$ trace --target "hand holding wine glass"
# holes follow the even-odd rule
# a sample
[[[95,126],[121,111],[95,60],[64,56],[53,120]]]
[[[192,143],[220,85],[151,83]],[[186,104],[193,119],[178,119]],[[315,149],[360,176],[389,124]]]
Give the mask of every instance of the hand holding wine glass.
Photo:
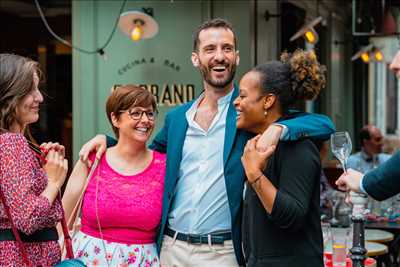
[[[339,160],[342,166],[344,173],[347,173],[346,168],[347,158],[349,157],[352,150],[352,143],[348,132],[344,131],[346,132],[337,132],[331,135],[331,149],[336,158]]]

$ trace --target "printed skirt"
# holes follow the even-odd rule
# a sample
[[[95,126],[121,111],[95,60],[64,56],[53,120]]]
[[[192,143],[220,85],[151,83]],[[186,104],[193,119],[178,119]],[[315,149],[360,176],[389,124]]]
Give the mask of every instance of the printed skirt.
[[[121,267],[160,267],[160,263],[155,243],[151,244],[141,244],[137,245],[133,244],[129,245],[121,243],[104,241],[98,238],[91,236],[79,231],[73,238],[73,243],[74,255],[88,266]]]

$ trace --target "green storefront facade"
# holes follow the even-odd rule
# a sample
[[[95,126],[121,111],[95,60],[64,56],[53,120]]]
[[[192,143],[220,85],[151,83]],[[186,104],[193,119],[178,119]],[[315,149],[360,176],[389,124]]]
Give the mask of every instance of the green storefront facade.
[[[353,69],[355,65],[350,60],[353,50],[352,38],[348,31],[351,14],[351,5],[345,7],[336,5],[334,1],[326,2],[318,8],[313,1],[301,0],[280,1],[242,0],[224,0],[212,1],[208,0],[138,1],[128,0],[123,11],[152,8],[156,20],[159,26],[159,32],[154,38],[135,42],[118,30],[105,50],[107,57],[107,61],[98,55],[88,55],[73,50],[73,152],[75,160],[82,144],[98,133],[112,133],[105,114],[105,101],[113,85],[131,83],[145,86],[157,96],[160,113],[158,118],[156,131],[161,127],[166,112],[173,107],[197,97],[202,92],[201,76],[197,69],[193,67],[190,58],[192,50],[192,34],[198,25],[210,18],[221,17],[230,21],[236,30],[240,55],[240,63],[236,75],[236,82],[248,70],[256,64],[278,58],[281,51],[296,47],[309,48],[301,38],[292,43],[288,40],[303,24],[319,15],[324,16],[324,23],[315,28],[321,37],[315,48],[321,62],[327,66],[327,87],[316,102],[301,105],[306,110],[325,114],[331,117],[339,130],[348,130],[353,138],[360,125],[367,122],[368,117],[359,115],[354,101],[369,88],[367,82],[355,90],[358,84],[353,81]],[[121,0],[89,0],[81,1],[73,0],[72,5],[72,40],[75,45],[88,49],[96,49],[103,45],[110,34],[122,4]],[[266,12],[275,16],[265,17]],[[363,103],[363,109],[369,103]]]
[[[250,17],[248,1],[222,1],[218,4],[213,4],[208,1],[128,1],[124,10],[139,10],[143,7],[153,9],[154,17],[159,25],[159,33],[153,38],[134,42],[117,29],[112,40],[105,50],[106,54],[106,59],[98,55],[91,55],[73,52],[73,149],[75,158],[82,144],[97,133],[112,133],[110,126],[105,113],[105,102],[112,86],[118,84],[135,84],[145,86],[156,96],[160,113],[157,120],[157,130],[162,125],[164,117],[166,111],[175,106],[190,101],[202,92],[201,75],[192,65],[190,58],[192,50],[192,32],[201,22],[213,16],[220,16],[226,18],[234,25],[237,32],[241,61],[235,77],[239,77],[252,66],[249,46],[250,34],[249,21]],[[111,32],[116,18],[120,9],[122,1],[100,1],[87,0],[83,1],[73,1],[72,11],[73,25],[73,40],[75,45],[89,49],[95,49],[103,45]]]

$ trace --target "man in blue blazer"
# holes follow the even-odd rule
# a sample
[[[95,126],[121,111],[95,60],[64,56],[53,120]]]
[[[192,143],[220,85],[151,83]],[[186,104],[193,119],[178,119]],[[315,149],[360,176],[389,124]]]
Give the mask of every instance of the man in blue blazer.
[[[162,216],[157,243],[161,249],[161,264],[167,266],[235,266],[244,264],[241,245],[242,200],[244,183],[246,178],[241,162],[243,149],[248,139],[254,136],[249,133],[236,129],[236,112],[232,102],[238,96],[238,89],[233,82],[236,67],[239,62],[239,54],[237,50],[235,33],[229,23],[219,18],[203,23],[194,34],[194,44],[192,56],[192,64],[201,71],[203,79],[204,93],[197,99],[174,109],[166,115],[164,126],[155,138],[150,147],[167,154],[167,161]],[[332,123],[326,116],[301,113],[295,119],[279,122],[288,129],[285,139],[291,140],[306,136],[326,139],[335,130]]]
[[[202,95],[195,100],[171,110],[166,116],[163,128],[157,135],[150,147],[160,152],[167,153],[167,161],[161,222],[158,231],[157,245],[161,255],[161,265],[166,266],[236,266],[244,264],[241,245],[242,200],[244,183],[246,178],[241,162],[241,158],[245,144],[253,135],[247,132],[236,129],[236,111],[232,103],[238,95],[238,89],[233,82],[236,67],[239,63],[239,54],[237,50],[236,37],[230,24],[223,19],[213,19],[202,24],[195,32],[192,56],[192,63],[202,74],[204,91]],[[322,115],[299,113],[293,113],[288,119],[279,122],[280,126],[273,126],[260,138],[280,136],[284,140],[293,140],[306,137],[326,140],[334,130],[334,127],[330,119]],[[92,147],[98,147],[99,142],[91,141],[79,152],[83,160]],[[112,141],[109,137],[106,142],[111,145]]]
[[[343,174],[336,182],[340,190],[349,190],[366,193],[377,200],[384,200],[400,193],[400,152],[397,152],[388,160],[377,168],[364,175],[360,172],[350,169],[348,170],[347,174]],[[398,51],[390,65],[390,69],[395,73],[398,78],[400,78],[400,51]]]

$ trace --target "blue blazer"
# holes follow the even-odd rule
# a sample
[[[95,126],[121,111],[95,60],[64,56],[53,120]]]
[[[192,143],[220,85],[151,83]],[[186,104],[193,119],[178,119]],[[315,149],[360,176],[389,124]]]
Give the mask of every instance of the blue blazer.
[[[236,125],[236,111],[233,105],[233,101],[238,95],[238,88],[235,86],[227,115],[224,147],[223,156],[225,181],[231,217],[231,227],[234,250],[239,265],[244,265],[244,260],[241,247],[242,198],[245,175],[244,169],[241,163],[241,158],[246,142],[255,135],[242,130],[237,130]],[[186,112],[192,105],[194,101],[192,101],[176,108],[172,110],[166,115],[164,125],[153,141],[150,148],[167,154],[166,169],[161,223],[158,231],[157,242],[158,251],[160,249],[162,240],[176,185],[178,180],[179,170],[182,154],[182,150],[188,126],[186,118]],[[295,119],[289,120],[283,120],[279,123],[286,125],[289,130],[289,140],[295,140],[304,136],[314,137],[318,139],[327,139],[335,130],[332,122],[328,117],[321,115],[299,113]]]
[[[381,201],[400,193],[400,152],[397,152],[388,160],[382,164],[377,168],[367,173],[364,177],[362,182],[365,190],[372,197],[377,200]]]

